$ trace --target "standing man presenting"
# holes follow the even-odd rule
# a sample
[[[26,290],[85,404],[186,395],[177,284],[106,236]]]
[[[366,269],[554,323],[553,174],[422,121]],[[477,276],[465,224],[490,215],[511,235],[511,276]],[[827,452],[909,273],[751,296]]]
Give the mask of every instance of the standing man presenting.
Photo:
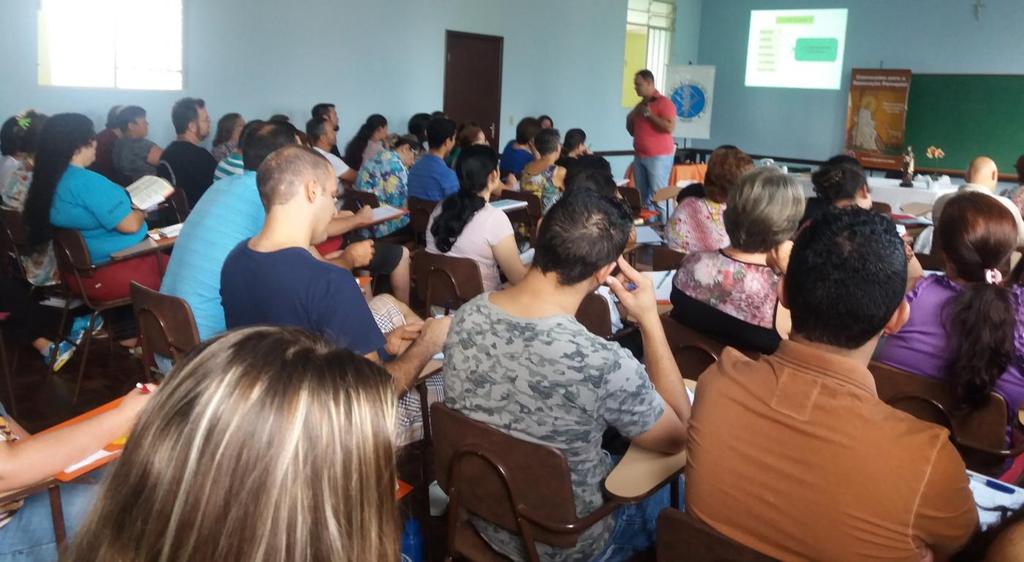
[[[675,105],[657,90],[654,81],[654,74],[649,70],[645,69],[636,73],[634,80],[635,91],[642,99],[627,116],[626,129],[634,139],[635,158],[633,166],[633,173],[636,186],[640,191],[643,207],[650,209],[655,209],[652,198],[655,191],[668,185],[675,152],[675,144],[672,134],[676,122]]]

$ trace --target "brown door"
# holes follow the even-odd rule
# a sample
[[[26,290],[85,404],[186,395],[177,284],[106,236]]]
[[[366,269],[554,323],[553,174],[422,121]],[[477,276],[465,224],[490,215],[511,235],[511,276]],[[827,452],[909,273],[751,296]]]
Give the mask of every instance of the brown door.
[[[446,53],[444,99],[444,112],[457,123],[475,122],[481,127],[493,147],[497,150],[500,131],[503,37],[467,33],[448,30],[446,34]]]

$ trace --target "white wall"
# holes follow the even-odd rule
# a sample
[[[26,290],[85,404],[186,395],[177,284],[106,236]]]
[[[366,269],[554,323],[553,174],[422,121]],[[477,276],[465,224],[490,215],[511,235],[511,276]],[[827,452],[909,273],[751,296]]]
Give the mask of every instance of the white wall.
[[[796,158],[824,159],[840,150],[844,135],[850,68],[908,68],[917,73],[1024,74],[1024,42],[1019,31],[1024,20],[1024,3],[1019,0],[986,0],[980,21],[974,19],[973,2],[964,0],[711,0],[702,3],[699,55],[700,63],[716,65],[715,105],[711,140],[696,142],[699,147],[713,147],[724,143],[736,144],[749,152]],[[820,8],[845,8],[849,9],[843,83],[840,91],[752,88],[744,87],[750,9]]]
[[[132,103],[148,109],[152,140],[162,144],[174,138],[169,113],[174,100],[187,95],[205,98],[214,121],[225,112],[238,111],[248,118],[265,118],[274,113],[287,113],[301,126],[314,102],[336,102],[343,122],[338,141],[344,144],[369,113],[383,113],[396,129],[404,132],[407,119],[415,112],[441,109],[443,98],[444,46],[446,29],[504,36],[502,144],[514,135],[514,123],[524,115],[550,114],[561,131],[582,126],[596,150],[620,149],[631,145],[623,126],[626,110],[620,107],[620,96],[626,0],[299,0],[288,2],[269,0],[185,0],[184,35],[185,89],[180,92],[131,91],[37,86],[36,2],[29,0],[0,0],[0,19],[5,25],[0,37],[0,76],[0,115],[9,115],[31,107],[50,114],[74,110],[88,114],[100,129],[110,105]]]

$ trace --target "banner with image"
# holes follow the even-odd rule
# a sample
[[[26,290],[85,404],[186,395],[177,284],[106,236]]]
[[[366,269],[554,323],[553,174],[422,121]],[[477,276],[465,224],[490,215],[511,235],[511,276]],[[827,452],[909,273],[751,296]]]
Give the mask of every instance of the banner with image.
[[[905,69],[853,69],[851,75],[844,147],[847,152],[854,155],[866,166],[899,170],[902,165],[902,154],[904,149],[907,106],[912,72]]]
[[[680,65],[678,66],[669,66],[667,70],[665,95],[672,101],[676,108],[677,124],[672,136],[679,138],[700,139],[710,139],[710,133],[715,73],[715,67],[703,65]]]

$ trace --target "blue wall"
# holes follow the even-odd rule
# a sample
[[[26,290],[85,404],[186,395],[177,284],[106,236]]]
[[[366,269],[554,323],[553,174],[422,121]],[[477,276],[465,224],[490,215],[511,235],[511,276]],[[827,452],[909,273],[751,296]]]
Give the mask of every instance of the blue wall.
[[[37,86],[36,1],[0,0],[0,19],[5,25],[0,37],[0,77],[0,115],[6,116],[31,107],[49,113],[74,110],[88,114],[100,127],[111,104],[134,103],[148,109],[152,140],[164,144],[174,137],[169,115],[173,101],[185,95],[205,97],[213,119],[234,110],[250,118],[284,112],[303,125],[311,105],[322,100],[337,103],[342,120],[339,142],[345,143],[369,113],[381,112],[401,131],[412,113],[442,109],[445,29],[497,35],[505,37],[501,142],[514,136],[514,123],[523,116],[550,113],[559,128],[583,127],[595,149],[622,149],[631,143],[623,125],[627,110],[619,107],[626,0],[378,0],[366,1],[344,0],[185,0],[185,91],[167,92],[45,87]]]
[[[1024,42],[1021,31],[1024,20],[1024,3],[1019,0],[986,0],[980,21],[974,20],[973,3],[967,0],[829,0],[807,1],[777,0],[710,0],[702,2],[699,53],[700,64],[716,65],[715,105],[711,140],[695,142],[698,147],[712,147],[726,143],[737,144],[749,152],[799,158],[824,159],[842,149],[850,68],[858,67],[908,68],[917,73],[1024,74]],[[752,88],[744,87],[744,78],[750,9],[837,8],[849,8],[844,77],[841,91]]]

